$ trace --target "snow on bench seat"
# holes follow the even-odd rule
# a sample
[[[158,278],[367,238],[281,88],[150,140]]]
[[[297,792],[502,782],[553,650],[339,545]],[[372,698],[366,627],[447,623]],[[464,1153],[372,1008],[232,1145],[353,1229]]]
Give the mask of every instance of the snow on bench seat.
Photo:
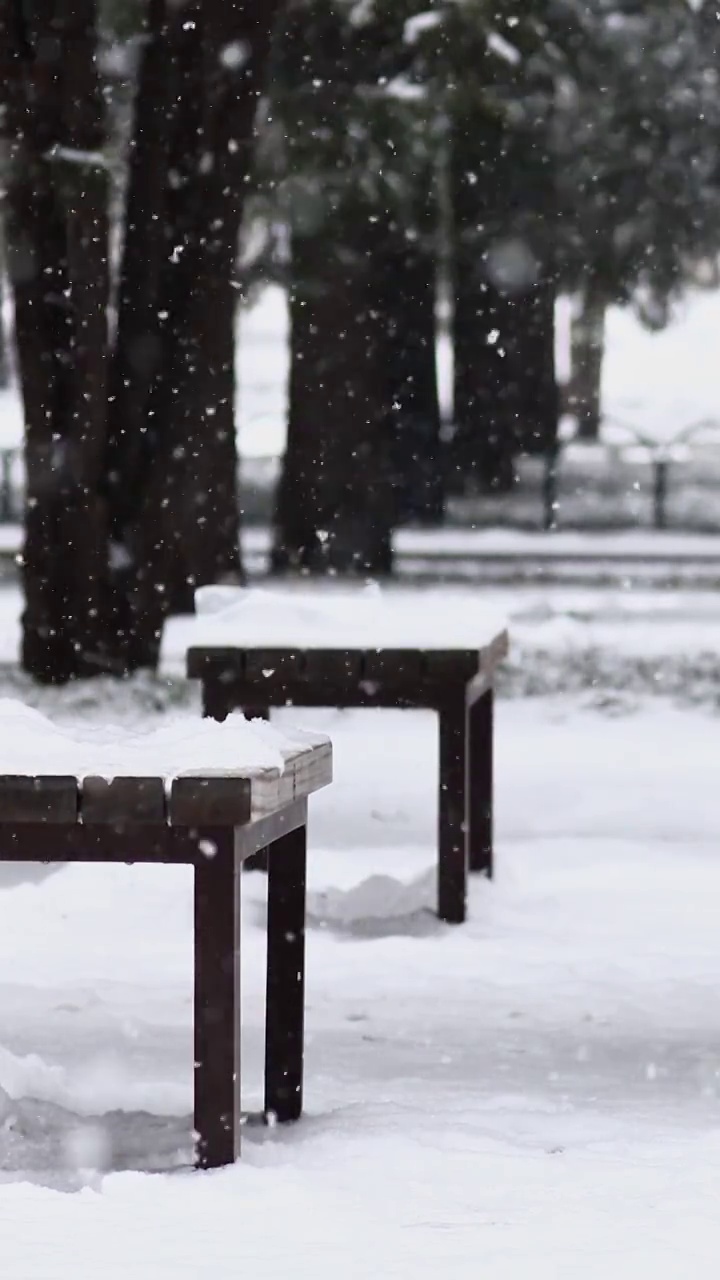
[[[109,728],[82,737],[52,722],[38,712],[13,699],[0,699],[0,821],[101,822],[167,822],[184,824],[209,820],[237,824],[258,820],[330,783],[332,774],[332,754],[329,738],[295,729],[284,733],[262,721],[247,721],[242,714],[232,714],[223,724],[189,715],[176,715],[158,728],[144,734]]]
[[[466,599],[455,607],[440,606],[432,593],[400,589],[312,587],[271,591],[212,585],[195,591],[197,615],[190,631],[189,644],[194,648],[217,647],[318,649],[481,650],[506,635],[506,620],[501,614]]]

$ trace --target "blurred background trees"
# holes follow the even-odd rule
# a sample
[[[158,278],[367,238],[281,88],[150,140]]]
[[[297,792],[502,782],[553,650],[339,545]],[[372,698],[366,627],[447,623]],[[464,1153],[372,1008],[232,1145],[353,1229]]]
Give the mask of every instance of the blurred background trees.
[[[94,0],[0,0],[0,44],[3,53],[4,131],[8,143],[6,215],[9,273],[14,295],[15,331],[26,427],[23,665],[40,680],[61,680],[98,671],[122,672],[157,663],[163,622],[169,611],[190,607],[195,585],[239,576],[237,457],[234,416],[234,268],[245,193],[252,160],[255,115],[275,11],[268,0],[236,5],[220,0],[155,0],[100,9]]]
[[[154,664],[166,612],[190,607],[196,584],[240,576],[234,398],[235,308],[269,281],[287,290],[290,320],[287,443],[273,516],[273,570],[379,575],[392,571],[392,532],[403,522],[440,523],[448,495],[512,490],[520,456],[553,450],[561,421],[583,440],[598,437],[604,318],[610,304],[631,303],[649,326],[663,326],[674,298],[718,252],[718,17],[713,5],[696,0],[326,0],[98,0],[0,0],[3,71],[3,204],[26,424],[25,666],[41,679]],[[555,323],[560,296],[574,302],[570,383],[557,384]],[[436,350],[441,339],[452,346],[451,410],[442,413]]]

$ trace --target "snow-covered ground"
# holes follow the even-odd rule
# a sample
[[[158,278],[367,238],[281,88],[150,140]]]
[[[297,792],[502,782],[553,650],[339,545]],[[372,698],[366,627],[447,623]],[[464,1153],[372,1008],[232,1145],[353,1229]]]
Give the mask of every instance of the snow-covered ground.
[[[606,355],[603,378],[603,406],[606,416],[629,424],[652,439],[667,440],[692,423],[707,419],[720,423],[720,380],[715,356],[716,336],[720,331],[720,291],[692,291],[676,309],[672,323],[661,333],[652,333],[642,327],[629,309],[612,308],[608,314]],[[276,287],[266,289],[252,308],[241,312],[237,353],[239,386],[238,419],[240,449],[245,458],[279,457],[284,448],[288,362],[287,337],[288,322],[285,294]],[[22,438],[22,421],[16,392],[0,392],[0,448],[18,445]],[[558,304],[557,355],[559,376],[567,377],[568,359],[569,307],[564,299]],[[441,398],[449,414],[451,379],[451,353],[447,340],[439,343],[438,363]]]
[[[259,1278],[486,1277],[490,1280],[715,1277],[720,1241],[716,1203],[720,1164],[720,810],[717,799],[720,608],[709,595],[556,591],[484,592],[510,616],[516,643],[497,714],[497,880],[473,885],[467,926],[441,927],[432,915],[436,737],[432,716],[419,713],[304,712],[301,721],[333,735],[337,782],[311,801],[306,1118],[289,1131],[248,1129],[241,1166],[208,1176],[188,1172],[191,1093],[191,906],[189,872],[164,868],[34,868],[3,867],[0,912],[0,1212],[4,1273],[16,1280],[138,1276],[148,1280],[234,1280],[246,1269]],[[154,725],[164,706],[196,706],[196,694],[176,677],[188,624],[180,619],[168,633],[165,681],[65,691],[32,691],[8,669],[0,678],[0,693],[24,694],[65,723]],[[260,1104],[264,878],[249,874],[244,883],[245,1092],[249,1108]],[[1,658],[9,657],[17,624],[18,594],[0,592]],[[463,609],[461,591],[408,596],[408,608]]]

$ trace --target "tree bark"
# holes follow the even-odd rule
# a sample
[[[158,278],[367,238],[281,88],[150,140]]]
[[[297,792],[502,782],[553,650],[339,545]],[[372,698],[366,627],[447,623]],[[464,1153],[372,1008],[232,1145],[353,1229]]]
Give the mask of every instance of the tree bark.
[[[571,371],[568,402],[568,409],[577,419],[579,439],[592,442],[598,440],[601,420],[601,388],[605,335],[606,298],[603,289],[590,277],[580,295],[578,309],[573,315],[571,325]]]
[[[391,408],[393,481],[395,490],[395,515],[398,522],[415,521],[425,524],[441,523],[444,512],[444,463],[442,452],[436,354],[436,246],[397,227],[390,236],[385,252],[378,253],[375,263],[388,320],[388,332],[385,357],[390,378],[389,396]]]
[[[453,325],[454,375],[454,433],[451,449],[451,487],[461,490],[468,481],[481,488],[507,489],[513,482],[513,461],[517,446],[517,417],[513,402],[514,387],[508,371],[506,345],[508,327],[505,301],[486,273],[486,253],[494,227],[500,220],[503,131],[499,120],[456,114],[450,140],[449,174],[453,240],[452,263],[454,290]]]
[[[5,312],[6,298],[7,294],[6,269],[5,234],[2,217],[0,212],[0,389],[7,389],[10,384],[11,372],[11,338]]]
[[[4,0],[0,35],[9,53],[10,76],[6,89],[12,155],[7,218],[9,271],[15,297],[17,347],[25,405],[27,500],[23,570],[25,597],[22,654],[24,668],[40,680],[64,680],[94,669],[102,662],[101,601],[105,539],[103,504],[97,496],[104,438],[108,268],[107,251],[107,180],[97,153],[103,134],[101,97],[95,69],[94,2],[37,5],[36,26],[24,21],[20,7]]]
[[[95,67],[95,0],[38,0],[36,27],[28,26],[20,0],[0,0],[0,35],[5,39],[10,75],[5,88],[13,155],[10,189],[10,263],[16,295],[18,344],[27,426],[28,501],[25,558],[24,665],[39,680],[64,680],[100,669],[120,672],[157,664],[163,624],[171,608],[190,607],[194,586],[240,575],[234,399],[234,260],[253,147],[254,116],[277,3],[194,0],[180,7],[151,0],[137,103],[109,395],[107,391],[109,282],[106,174],[98,152],[104,138],[104,120]]]
[[[344,201],[315,233],[294,233],[292,247],[292,284],[290,296],[291,357],[287,448],[276,502],[273,568],[277,573],[289,570],[380,575],[392,571],[391,543],[395,514],[391,464],[391,418],[390,381],[386,363],[387,318],[384,279],[381,283],[375,263],[385,240],[385,230],[374,206],[369,208],[358,196]]]
[[[515,456],[521,451],[536,452],[550,446],[556,438],[559,409],[554,352],[554,274],[552,258],[552,177],[549,165],[537,154],[534,138],[506,125],[497,117],[455,119],[450,164],[454,230],[454,405],[455,431],[452,448],[453,483],[460,488],[469,479],[483,489],[506,491],[513,485]]]

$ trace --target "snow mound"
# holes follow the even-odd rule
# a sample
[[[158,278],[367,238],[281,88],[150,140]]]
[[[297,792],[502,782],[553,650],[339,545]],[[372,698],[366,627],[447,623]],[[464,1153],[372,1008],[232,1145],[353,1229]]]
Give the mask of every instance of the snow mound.
[[[224,586],[203,587],[195,593],[197,615],[190,630],[190,645],[232,645],[311,648],[481,648],[506,629],[506,617],[464,596],[440,609],[431,594],[390,588],[383,590],[373,583],[356,589],[329,586],[280,591]]]
[[[283,768],[286,759],[320,740],[297,729],[282,732],[263,721],[247,721],[241,713],[235,713],[222,723],[188,714],[177,714],[158,726],[143,732],[111,727],[85,730],[83,735],[53,723],[39,712],[14,699],[0,699],[0,774],[103,776],[160,776],[168,779],[186,772],[236,774],[255,768]]]
[[[408,883],[383,874],[372,875],[348,890],[330,888],[308,895],[306,917],[309,925],[343,933],[378,937],[392,934],[427,933],[439,927],[435,913],[436,895],[436,872],[434,868]]]

